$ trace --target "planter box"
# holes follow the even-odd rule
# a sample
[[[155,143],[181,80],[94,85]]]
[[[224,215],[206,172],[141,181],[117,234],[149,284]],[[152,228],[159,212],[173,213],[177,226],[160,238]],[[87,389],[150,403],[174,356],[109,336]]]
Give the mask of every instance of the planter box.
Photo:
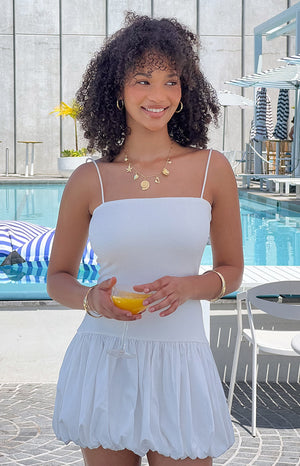
[[[58,169],[59,172],[62,177],[69,177],[71,174],[77,167],[86,162],[86,160],[91,157],[84,156],[82,157],[60,157],[57,159]]]

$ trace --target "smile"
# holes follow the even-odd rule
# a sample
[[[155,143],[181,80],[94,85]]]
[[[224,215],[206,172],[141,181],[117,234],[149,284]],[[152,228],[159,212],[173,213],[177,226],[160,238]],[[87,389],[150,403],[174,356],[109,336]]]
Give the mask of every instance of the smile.
[[[144,110],[145,110],[149,112],[156,113],[160,113],[164,111],[166,109],[164,108],[144,108],[143,106]]]

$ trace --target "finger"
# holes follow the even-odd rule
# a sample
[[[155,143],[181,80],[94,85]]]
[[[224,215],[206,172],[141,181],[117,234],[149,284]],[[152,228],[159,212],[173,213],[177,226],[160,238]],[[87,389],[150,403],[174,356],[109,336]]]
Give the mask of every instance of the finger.
[[[150,292],[150,288],[152,284],[150,283],[151,284],[146,284],[133,286],[134,291],[145,293],[149,293]]]
[[[176,296],[169,295],[163,299],[162,299],[157,303],[153,306],[148,308],[148,311],[151,312],[156,312],[171,305],[177,300]]]
[[[108,291],[111,290],[116,283],[117,281],[116,277],[112,277],[112,278],[106,280],[100,283],[99,286],[102,290]]]
[[[178,301],[175,301],[170,307],[159,314],[161,317],[165,317],[175,312],[178,307]]]
[[[133,289],[136,291],[143,292],[147,293],[148,292],[156,291],[163,286],[162,278],[153,282],[148,283],[134,286]]]
[[[165,299],[173,295],[174,291],[167,285],[165,287],[155,292],[152,292],[151,296],[147,297],[143,302],[144,306],[148,306],[157,301],[160,301]]]
[[[144,300],[143,303],[146,307],[157,301],[160,301],[164,299],[169,296],[173,295],[174,291],[173,286],[167,283],[162,288],[157,291],[151,293],[151,295]]]

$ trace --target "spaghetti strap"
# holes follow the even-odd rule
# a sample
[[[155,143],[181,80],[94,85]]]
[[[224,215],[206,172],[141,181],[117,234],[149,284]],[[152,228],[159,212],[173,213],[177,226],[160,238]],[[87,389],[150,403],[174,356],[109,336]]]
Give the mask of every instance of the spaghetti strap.
[[[102,179],[99,168],[98,167],[98,166],[95,161],[91,158],[90,158],[87,160],[93,162],[93,163],[95,166],[98,173],[99,180],[100,184],[101,191],[102,203],[104,203],[105,202],[104,197],[104,192]]]
[[[201,198],[203,198],[203,196],[206,184],[208,171],[210,161],[212,152],[212,149],[210,149],[207,162],[206,167],[204,179],[203,184],[201,195]]]

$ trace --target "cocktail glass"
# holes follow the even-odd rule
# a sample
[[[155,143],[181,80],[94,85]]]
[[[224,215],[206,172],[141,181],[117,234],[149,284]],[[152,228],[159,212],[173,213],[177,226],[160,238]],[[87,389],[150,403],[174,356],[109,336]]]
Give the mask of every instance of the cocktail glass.
[[[135,315],[140,313],[144,311],[147,306],[143,305],[144,300],[152,294],[150,293],[139,293],[132,291],[132,288],[127,285],[118,285],[113,288],[111,298],[114,304],[121,309],[127,310]],[[127,343],[128,321],[124,321],[123,329],[120,348],[109,350],[107,353],[115,357],[122,358],[133,358],[137,355],[127,352]]]

